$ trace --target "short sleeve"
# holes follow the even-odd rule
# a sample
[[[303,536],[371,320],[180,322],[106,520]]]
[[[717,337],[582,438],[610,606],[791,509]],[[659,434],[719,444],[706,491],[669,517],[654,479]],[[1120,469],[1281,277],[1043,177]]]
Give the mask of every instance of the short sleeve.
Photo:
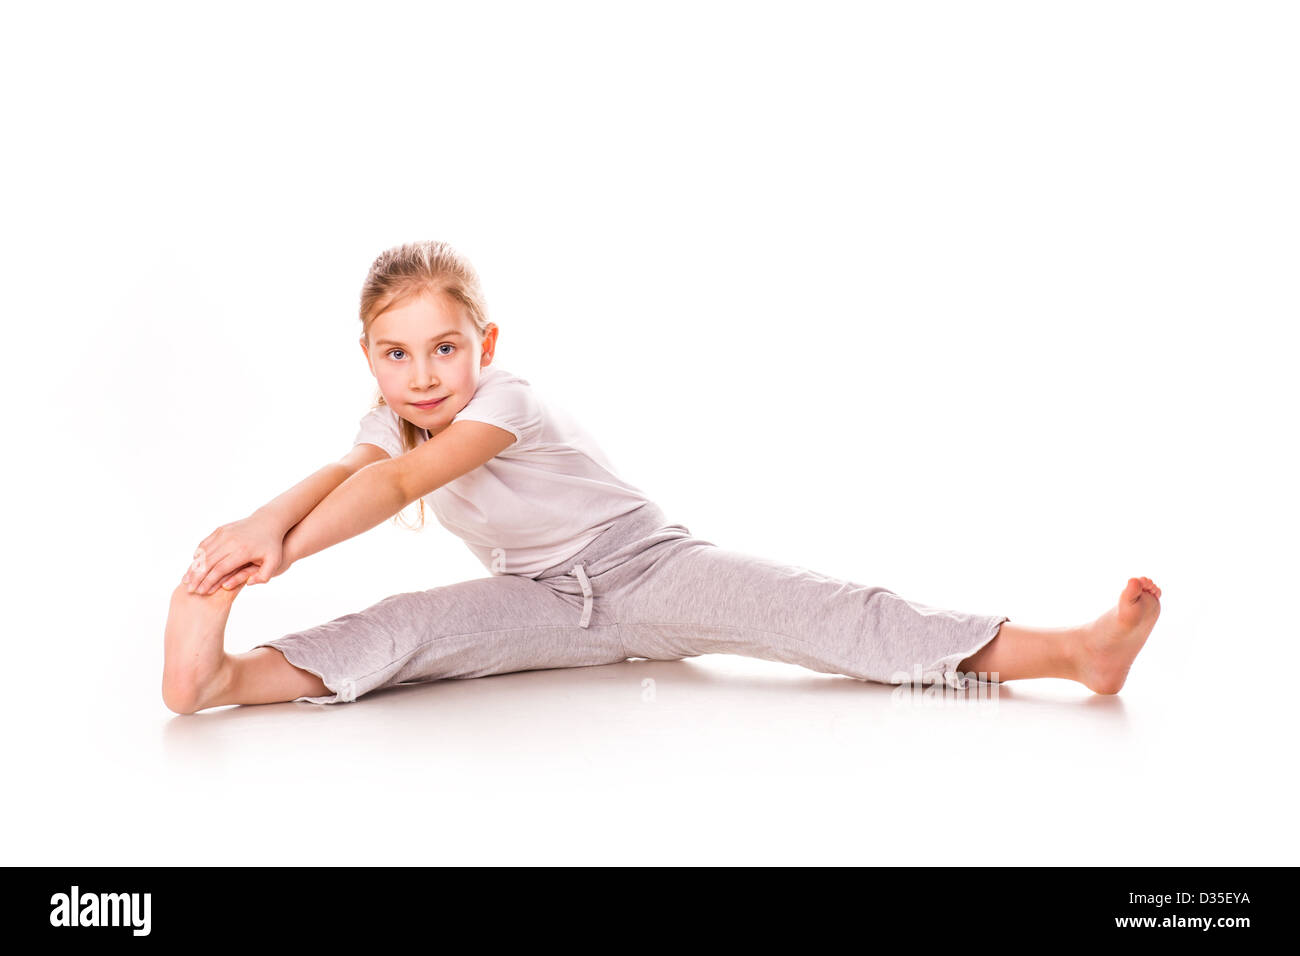
[[[511,432],[517,441],[511,450],[530,443],[538,438],[542,430],[542,411],[540,403],[531,386],[526,380],[512,377],[504,377],[490,382],[482,382],[469,403],[454,417],[452,421],[469,420],[491,424]]]
[[[382,405],[374,408],[360,419],[358,431],[352,444],[370,443],[383,448],[393,459],[404,454],[397,417],[388,406]]]

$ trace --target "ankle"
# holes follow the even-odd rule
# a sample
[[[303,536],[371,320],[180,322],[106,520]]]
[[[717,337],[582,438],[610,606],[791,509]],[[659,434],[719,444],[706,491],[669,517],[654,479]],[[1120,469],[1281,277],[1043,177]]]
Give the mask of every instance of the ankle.
[[[236,680],[236,662],[230,654],[223,652],[220,664],[204,686],[199,689],[198,710],[218,706],[222,706],[234,702],[233,690]]]
[[[1074,628],[1062,643],[1062,667],[1067,678],[1079,682],[1084,682],[1084,677],[1088,674],[1095,655],[1094,639],[1096,631],[1096,621]]]

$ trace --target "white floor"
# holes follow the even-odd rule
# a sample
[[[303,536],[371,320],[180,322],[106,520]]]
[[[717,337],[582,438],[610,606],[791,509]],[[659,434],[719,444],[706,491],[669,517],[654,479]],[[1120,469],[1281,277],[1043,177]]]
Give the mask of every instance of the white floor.
[[[280,704],[171,716],[157,694],[161,642],[103,632],[102,648],[49,675],[49,692],[11,680],[7,693],[7,863],[38,865],[472,863],[740,863],[1278,864],[1295,862],[1293,691],[1284,674],[1242,670],[1238,679],[1213,678],[1199,652],[1216,621],[1193,621],[1172,604],[1119,697],[1098,697],[1064,680],[1008,683],[989,699],[905,697],[897,689],[729,655],[517,674],[389,688],[344,705]],[[261,594],[232,609],[231,634],[247,628]],[[130,625],[159,625],[161,608],[139,606]]]

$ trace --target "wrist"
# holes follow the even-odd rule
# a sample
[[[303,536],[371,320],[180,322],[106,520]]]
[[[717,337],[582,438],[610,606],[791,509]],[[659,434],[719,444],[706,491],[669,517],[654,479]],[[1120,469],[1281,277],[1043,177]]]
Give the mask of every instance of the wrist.
[[[262,506],[253,513],[254,518],[276,529],[283,538],[296,522],[289,520],[287,516],[269,506]]]

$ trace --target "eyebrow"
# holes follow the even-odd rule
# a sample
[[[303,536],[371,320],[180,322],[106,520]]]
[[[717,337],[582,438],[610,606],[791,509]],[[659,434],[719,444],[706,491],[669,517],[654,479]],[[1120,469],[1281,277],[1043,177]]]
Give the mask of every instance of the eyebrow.
[[[457,337],[464,338],[463,334],[456,330],[447,330],[429,338],[430,342],[440,339],[450,337]],[[384,340],[376,340],[375,345],[380,346],[390,345],[403,346],[403,343],[395,341],[383,339]]]

